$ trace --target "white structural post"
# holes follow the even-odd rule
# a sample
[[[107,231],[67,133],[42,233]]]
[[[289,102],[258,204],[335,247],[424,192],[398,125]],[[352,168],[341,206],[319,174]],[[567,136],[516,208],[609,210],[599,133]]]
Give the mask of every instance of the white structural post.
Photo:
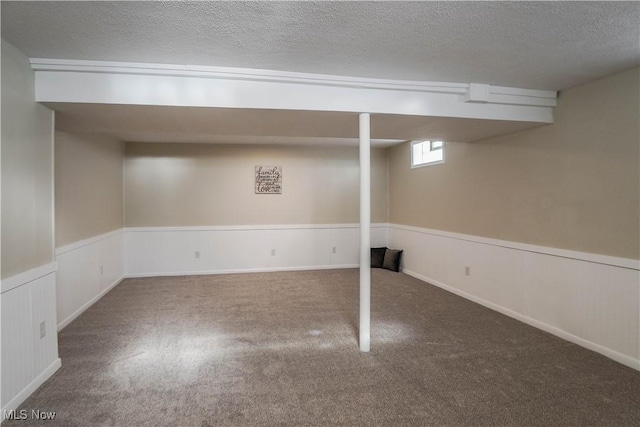
[[[360,301],[359,324],[359,345],[362,352],[370,352],[370,325],[371,321],[370,308],[371,293],[370,248],[370,176],[370,113],[361,113],[359,116],[359,137],[360,181]]]

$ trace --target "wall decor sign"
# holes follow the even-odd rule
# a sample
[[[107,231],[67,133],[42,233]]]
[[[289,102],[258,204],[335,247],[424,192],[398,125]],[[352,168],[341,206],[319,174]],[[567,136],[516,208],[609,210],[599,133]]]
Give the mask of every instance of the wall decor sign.
[[[282,194],[282,166],[255,166],[255,194]]]

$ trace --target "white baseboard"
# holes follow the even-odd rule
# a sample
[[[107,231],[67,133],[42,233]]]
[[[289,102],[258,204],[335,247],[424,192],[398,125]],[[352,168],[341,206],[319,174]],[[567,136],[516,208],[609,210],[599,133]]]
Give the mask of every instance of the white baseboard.
[[[359,264],[342,264],[340,265],[306,266],[286,267],[261,268],[249,269],[219,270],[190,271],[159,273],[145,273],[127,274],[124,278],[162,277],[204,275],[237,274],[271,272],[298,271],[323,270],[359,268]]]
[[[556,327],[524,315],[497,304],[478,297],[433,279],[424,276],[404,268],[401,272],[438,287],[488,308],[554,335],[565,340],[599,353],[624,365],[640,371],[640,360],[636,359],[574,335]]]
[[[6,413],[17,408],[34,392],[47,380],[61,367],[61,359],[59,357],[31,382],[2,408],[2,414],[0,414],[0,422],[4,421]]]
[[[85,311],[99,300],[117,285],[120,284],[125,277],[122,276],[90,300],[69,316],[58,324],[57,330],[60,331],[74,320]]]

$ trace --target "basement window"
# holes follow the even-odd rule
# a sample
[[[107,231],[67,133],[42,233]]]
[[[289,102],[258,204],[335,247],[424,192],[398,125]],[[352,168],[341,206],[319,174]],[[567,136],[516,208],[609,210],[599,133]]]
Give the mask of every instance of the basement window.
[[[435,164],[444,163],[444,145],[443,141],[430,141],[413,141],[411,144],[411,162],[412,168]]]

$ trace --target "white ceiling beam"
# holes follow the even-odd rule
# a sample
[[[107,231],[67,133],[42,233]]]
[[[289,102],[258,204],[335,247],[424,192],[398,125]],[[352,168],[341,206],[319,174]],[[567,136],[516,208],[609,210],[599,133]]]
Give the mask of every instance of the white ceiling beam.
[[[351,112],[371,111],[371,113],[446,117],[552,123],[557,93],[553,91],[498,87],[480,84],[388,80],[249,69],[93,61],[42,59],[31,59],[32,68],[36,71],[36,102],[51,102],[201,107],[270,109]]]

